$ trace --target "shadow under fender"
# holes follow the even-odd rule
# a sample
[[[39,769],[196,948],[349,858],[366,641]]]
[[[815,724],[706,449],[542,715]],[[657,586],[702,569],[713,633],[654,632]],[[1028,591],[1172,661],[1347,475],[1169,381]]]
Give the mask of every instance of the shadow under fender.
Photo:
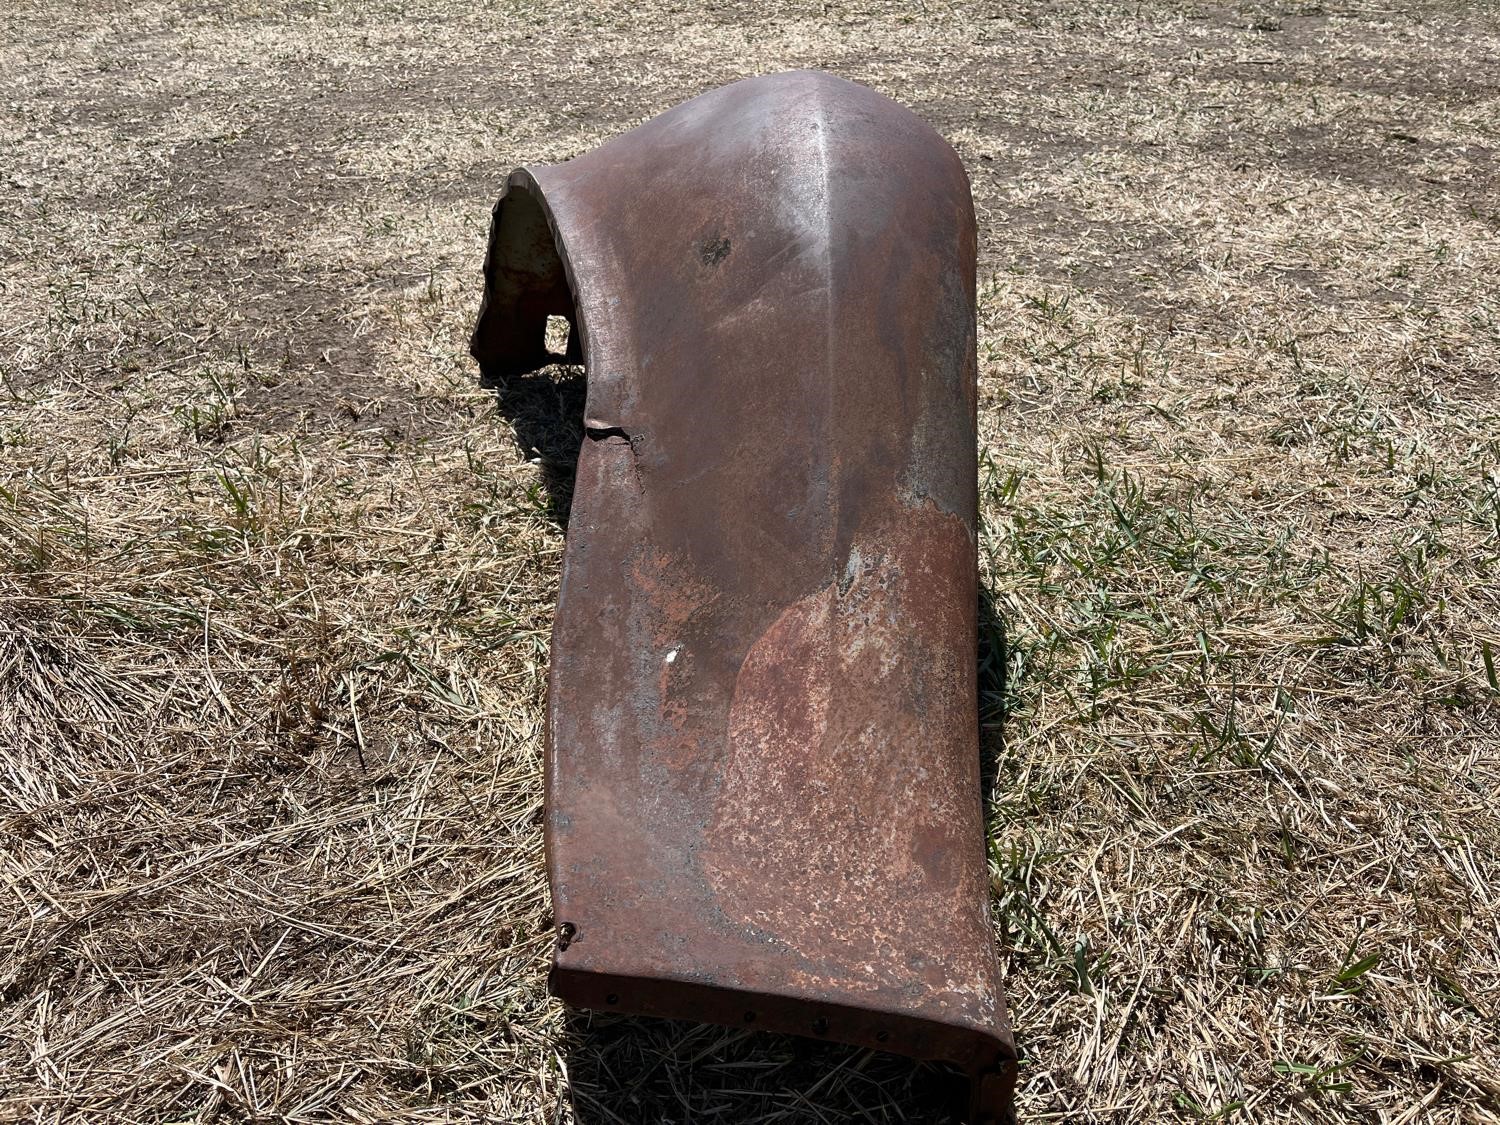
[[[792,1032],[950,1062],[971,1075],[973,1121],[1008,1117],[1015,1065],[990,925],[979,772],[976,688],[975,224],[968,180],[953,149],[914,114],[866,88],[821,73],[797,72],[742,81],[691,100],[567,163],[513,172],[495,214],[473,354],[492,378],[555,362],[543,340],[550,315],[572,323],[569,351],[587,367],[587,401],[551,655],[546,744],[548,868],[559,935],[550,987],[573,1005]]]

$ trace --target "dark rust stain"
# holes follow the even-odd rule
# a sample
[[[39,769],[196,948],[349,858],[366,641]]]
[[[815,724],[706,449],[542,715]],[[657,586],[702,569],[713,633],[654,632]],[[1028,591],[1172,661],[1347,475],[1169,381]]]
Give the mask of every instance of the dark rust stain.
[[[588,375],[587,434],[578,462],[550,671],[547,742],[548,867],[559,932],[550,985],[569,1003],[826,1037],[956,1064],[971,1075],[975,1121],[1008,1116],[1015,1060],[993,949],[979,787],[976,682],[975,226],[967,179],[953,150],[916,116],[862,86],[802,71],[738,83],[695,99],[567,164],[516,171],[496,211],[474,353],[491,377],[528,370],[552,360],[542,341],[548,315],[573,323]],[[681,231],[699,231],[684,255]]]
[[[714,268],[720,265],[730,254],[732,247],[730,239],[722,235],[716,235],[700,242],[698,246],[699,258],[703,265],[710,268]]]

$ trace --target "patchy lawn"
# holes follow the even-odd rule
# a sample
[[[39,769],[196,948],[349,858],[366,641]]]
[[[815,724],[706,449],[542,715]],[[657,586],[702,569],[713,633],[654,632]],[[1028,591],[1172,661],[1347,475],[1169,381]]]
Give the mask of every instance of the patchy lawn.
[[[511,166],[564,159],[697,92],[747,74],[811,65],[868,83],[916,109],[951,139],[968,164],[981,222],[982,564],[990,605],[982,660],[997,930],[1023,1061],[1019,1108],[1025,1121],[1496,1122],[1500,1113],[1500,18],[1487,5],[982,3],[395,3],[69,4],[21,0],[0,11],[0,962],[0,1121],[929,1122],[942,1119],[943,1075],[881,1054],[689,1025],[567,1016],[542,991],[550,942],[539,823],[541,702],[582,390],[578,372],[552,370],[489,392],[466,354],[489,210]]]

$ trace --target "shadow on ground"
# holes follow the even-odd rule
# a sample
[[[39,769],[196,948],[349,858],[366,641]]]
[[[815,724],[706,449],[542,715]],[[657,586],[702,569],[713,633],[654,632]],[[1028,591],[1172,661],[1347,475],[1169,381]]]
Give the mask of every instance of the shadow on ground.
[[[498,411],[510,422],[523,455],[539,464],[542,475],[541,487],[548,514],[560,528],[566,528],[570,511],[576,466],[583,439],[586,384],[582,367],[555,364],[529,373],[503,377],[484,375],[480,383],[495,393]]]
[[[981,581],[978,591],[978,628],[977,675],[980,739],[981,793],[985,795],[988,814],[990,797],[994,792],[1005,748],[1004,721],[1006,716],[1005,673],[1008,657],[1008,639],[1004,621],[996,609],[994,597]]]
[[[570,1016],[567,1037],[570,1085],[576,1125],[712,1123],[846,1122],[908,1122],[938,1125],[961,1120],[965,1083],[955,1071],[885,1053],[797,1037],[684,1022],[577,1012]]]

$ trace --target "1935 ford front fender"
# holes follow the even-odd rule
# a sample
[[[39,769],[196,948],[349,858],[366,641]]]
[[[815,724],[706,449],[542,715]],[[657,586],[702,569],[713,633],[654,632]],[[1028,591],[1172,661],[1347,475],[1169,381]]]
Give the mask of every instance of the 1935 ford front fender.
[[[574,1004],[821,1036],[956,1064],[972,1075],[976,1121],[1006,1116],[1016,1057],[1005,1015],[989,917],[977,741],[976,652],[975,224],[967,179],[954,151],[915,115],[868,89],[824,74],[800,72],[743,81],[692,100],[566,164],[515,171],[496,210],[473,355],[498,377],[555,362],[543,343],[547,317],[567,316],[588,375],[587,403],[551,657],[546,759],[548,865],[559,938],[550,985]]]

